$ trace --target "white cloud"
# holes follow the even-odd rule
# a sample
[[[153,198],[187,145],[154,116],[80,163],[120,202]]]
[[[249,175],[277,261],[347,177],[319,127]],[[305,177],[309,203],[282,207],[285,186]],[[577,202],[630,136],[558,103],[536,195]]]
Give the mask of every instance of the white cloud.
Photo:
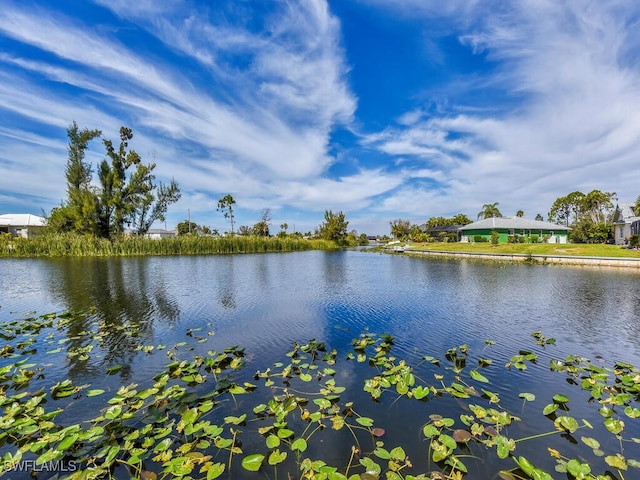
[[[352,213],[362,225],[389,224],[379,216],[420,218],[462,212],[473,216],[484,203],[498,201],[505,215],[522,208],[527,214],[546,213],[554,199],[576,189],[616,190],[622,200],[633,200],[639,193],[640,171],[636,167],[640,141],[636,128],[640,124],[639,7],[633,1],[526,0],[514,3],[495,1],[358,0],[366,8],[378,8],[407,22],[424,22],[426,52],[435,52],[434,63],[447,69],[446,51],[438,51],[437,39],[451,34],[492,67],[455,75],[446,85],[433,87],[426,77],[423,95],[412,95],[406,112],[389,119],[376,133],[362,136],[363,149],[344,147],[331,136],[336,128],[365,131],[371,127],[355,117],[358,98],[351,90],[340,22],[323,0],[273,2],[254,19],[252,2],[228,2],[229,11],[219,12],[220,4],[206,8],[189,1],[172,2],[101,0],[93,2],[121,18],[93,25],[43,6],[28,9],[22,3],[6,1],[0,11],[0,35],[12,39],[6,44],[28,46],[0,52],[0,111],[10,121],[0,128],[3,145],[0,174],[12,184],[2,189],[3,204],[29,190],[27,171],[47,185],[37,191],[54,206],[64,192],[62,171],[66,157],[64,131],[73,119],[114,139],[121,124],[134,128],[134,147],[147,159],[155,152],[159,179],[177,178],[184,196],[175,207],[180,221],[188,207],[194,214],[211,215],[221,194],[232,193],[244,209],[257,211],[267,208],[316,213],[328,208]],[[154,48],[139,49],[125,42],[121,25],[155,39]],[[99,145],[90,152],[94,159],[101,156]],[[367,166],[372,148],[376,150],[371,166]],[[27,56],[26,51],[38,51],[43,55]],[[28,157],[28,168],[18,162]]]
[[[205,15],[188,14],[170,19],[157,18],[142,9],[134,18],[166,44],[181,53],[192,56],[209,68],[213,80],[230,83],[224,87],[232,96],[233,113],[210,100],[194,99],[193,106],[203,113],[200,125],[184,120],[178,124],[190,127],[179,133],[184,136],[192,128],[205,129],[195,140],[211,147],[229,151],[241,159],[249,159],[275,170],[275,174],[299,178],[321,174],[332,161],[326,154],[329,132],[336,122],[350,123],[355,107],[355,99],[345,83],[344,76],[347,70],[339,44],[340,26],[323,1],[313,1],[297,7],[284,2],[281,9],[269,19],[264,32],[247,32],[243,25],[211,24]],[[246,67],[228,65],[217,58],[237,54],[248,56],[249,61]],[[103,4],[118,14],[130,12],[110,2]],[[202,91],[202,95],[215,96],[214,91]]]
[[[397,125],[365,140],[388,154],[416,158],[446,171],[445,192],[438,198],[426,197],[439,212],[472,211],[487,202],[499,201],[508,215],[523,207],[532,216],[539,212],[545,214],[555,199],[572,191],[596,189],[618,192],[620,199],[631,200],[637,196],[640,178],[636,155],[640,148],[637,126],[640,122],[640,73],[637,62],[629,62],[629,41],[635,41],[634,49],[640,48],[640,40],[629,20],[640,16],[640,5],[632,1],[606,2],[564,2],[533,0],[516,4],[494,15],[476,10],[468,31],[460,37],[461,41],[499,64],[497,71],[483,81],[486,85],[501,89],[507,98],[519,96],[518,108],[500,114],[482,111],[459,114],[453,109],[447,113],[436,113],[421,121],[418,107],[407,112]],[[402,189],[385,201],[385,208],[392,210],[404,204],[410,195],[425,196],[418,191]],[[402,10],[407,7],[391,2],[376,2]],[[437,14],[426,8],[422,12],[427,19]]]
[[[129,22],[141,26],[186,60],[200,63],[199,75],[206,80],[194,80],[189,71],[180,72],[161,58],[152,58],[126,46],[115,27],[87,25],[41,7],[28,10],[19,3],[7,3],[0,12],[0,34],[47,53],[36,60],[14,52],[0,54],[0,87],[0,108],[39,124],[57,127],[61,133],[73,119],[91,128],[101,128],[108,137],[117,139],[117,128],[122,124],[135,128],[134,148],[144,154],[158,152],[158,173],[162,180],[174,176],[182,186],[184,198],[194,198],[206,191],[213,196],[233,190],[243,197],[244,205],[264,207],[265,198],[274,205],[306,206],[330,198],[334,204],[351,201],[361,205],[385,183],[373,181],[374,190],[360,189],[361,175],[334,181],[323,178],[335,159],[327,153],[330,131],[337,125],[351,123],[357,100],[345,81],[347,69],[340,43],[340,25],[323,0],[313,0],[297,6],[283,1],[266,20],[263,31],[248,31],[243,23],[215,22],[183,1],[178,7],[151,2],[96,2],[116,14],[126,13]],[[337,198],[333,193],[320,191],[336,184],[353,187],[352,193]],[[28,130],[11,137],[16,153],[29,134]],[[246,65],[225,60],[236,54],[248,57]],[[47,78],[47,87],[30,79],[37,76]],[[40,171],[38,159],[32,159],[31,170]],[[68,85],[76,89],[74,94],[62,92]],[[56,143],[62,147],[65,141],[59,136]],[[66,155],[56,160],[63,165]]]

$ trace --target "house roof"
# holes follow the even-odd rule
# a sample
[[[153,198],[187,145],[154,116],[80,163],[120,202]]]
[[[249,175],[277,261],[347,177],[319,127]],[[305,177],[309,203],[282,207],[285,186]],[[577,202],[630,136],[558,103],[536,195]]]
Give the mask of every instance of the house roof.
[[[460,230],[493,229],[515,229],[538,230],[561,230],[566,231],[570,229],[565,226],[555,224],[548,222],[528,219],[521,217],[493,217],[487,219],[481,220],[461,227]]]
[[[42,227],[46,225],[46,220],[42,217],[30,214],[2,214],[0,217],[0,226],[5,226],[20,227],[31,226]]]
[[[430,228],[425,228],[425,232],[428,233],[454,233],[458,231],[463,225],[440,225],[442,226],[438,226]]]
[[[177,230],[169,230],[158,228],[152,228],[147,231],[147,234],[151,234],[170,235],[175,235],[177,234]]]
[[[635,215],[634,211],[635,203],[618,203],[615,210],[613,219],[613,223],[630,223],[636,220],[640,219],[640,217]]]

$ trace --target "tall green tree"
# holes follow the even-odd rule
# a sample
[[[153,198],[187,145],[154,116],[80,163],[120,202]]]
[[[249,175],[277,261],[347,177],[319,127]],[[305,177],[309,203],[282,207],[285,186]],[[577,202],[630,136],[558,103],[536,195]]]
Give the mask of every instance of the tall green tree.
[[[242,236],[244,236],[253,235],[254,233],[253,228],[247,225],[241,225],[238,229],[238,234]]]
[[[99,228],[102,236],[108,237],[113,234],[118,235],[124,233],[125,220],[133,213],[133,206],[130,195],[134,188],[127,188],[127,170],[133,166],[138,166],[141,162],[141,158],[135,150],[128,150],[128,143],[133,137],[133,131],[125,126],[120,128],[120,143],[117,149],[113,146],[113,142],[107,138],[103,140],[108,159],[104,159],[99,165],[98,174],[101,188],[100,205],[98,212]],[[140,173],[141,177],[144,177],[144,173]]]
[[[347,235],[348,222],[345,218],[345,214],[341,211],[336,213],[330,210],[325,210],[324,218],[324,222],[320,224],[317,231],[319,236],[325,240],[334,241],[339,244],[343,243]]]
[[[110,139],[103,140],[109,162],[106,158],[99,164],[98,175],[100,183],[100,193],[98,197],[98,227],[100,236],[107,237],[122,235],[126,226],[131,226],[135,234],[141,235],[147,232],[154,221],[158,220],[163,221],[169,205],[178,201],[181,195],[177,183],[173,179],[169,185],[154,184],[155,178],[153,171],[157,165],[153,162],[145,165],[137,152],[129,148],[129,143],[133,138],[133,132],[130,128],[122,126],[120,130],[120,143],[116,149]]]
[[[84,234],[94,234],[96,230],[96,206],[95,196],[91,190],[92,170],[91,164],[85,161],[85,154],[90,141],[102,134],[99,130],[80,129],[75,121],[67,128],[68,146],[68,157],[65,172],[67,184],[67,200],[59,207],[53,209],[48,219],[48,227],[56,231],[73,231]]]
[[[599,243],[604,242],[611,236],[611,221],[614,209],[614,202],[616,194],[612,192],[603,192],[599,190],[593,190],[586,195],[579,191],[575,191],[563,197],[557,198],[548,214],[549,221],[572,226],[570,237],[573,242],[580,243]]]
[[[451,225],[465,225],[473,223],[472,221],[467,215],[459,213],[460,214],[457,214],[451,218]]]
[[[269,230],[269,226],[263,221],[261,220],[256,223],[253,226],[251,230],[251,234],[257,236],[264,237],[268,237],[270,234]]]
[[[579,191],[575,191],[563,197],[560,197],[555,201],[547,215],[549,221],[558,224],[564,224],[568,226],[572,223],[571,216],[573,213],[573,222],[576,222],[582,213],[584,194]]]
[[[173,179],[169,185],[156,184],[154,175],[155,163],[143,164],[140,157],[135,150],[128,149],[128,143],[133,137],[132,129],[121,127],[119,148],[115,148],[111,140],[103,139],[107,157],[100,162],[97,170],[98,186],[92,184],[92,166],[84,160],[85,152],[89,141],[101,134],[98,130],[79,129],[74,121],[67,131],[69,142],[66,172],[68,198],[62,205],[51,212],[50,225],[55,231],[69,231],[109,238],[124,234],[125,226],[132,227],[136,234],[145,234],[155,220],[164,220],[168,206],[180,198],[180,193],[177,183]]]
[[[562,224],[568,227],[570,222],[571,206],[568,201],[567,197],[558,197],[554,202],[552,206],[547,215],[549,221],[553,223]]]
[[[582,202],[582,210],[591,220],[595,224],[610,224],[614,211],[614,202],[616,198],[616,192],[603,192],[599,190],[593,190],[584,196]]]
[[[146,233],[155,221],[165,221],[165,216],[169,205],[176,202],[180,199],[181,195],[178,185],[173,179],[168,185],[161,182],[156,185],[154,182],[155,178],[152,172],[156,165],[154,162],[148,165],[139,165],[131,177],[130,184],[129,201],[132,207],[131,211],[126,219],[135,234],[142,235]]]
[[[499,203],[495,202],[490,204],[484,204],[481,211],[477,215],[478,220],[490,218],[495,217],[503,217],[498,207]]]
[[[199,234],[200,227],[194,222],[188,220],[183,221],[177,224],[177,232],[178,236],[189,235],[195,235]]]
[[[417,242],[425,242],[429,239],[429,235],[423,231],[421,227],[417,224],[413,224],[410,228],[410,232],[409,234],[412,241]]]
[[[268,209],[263,209],[260,221],[254,225],[253,229],[253,233],[258,236],[268,237],[270,235],[269,228],[271,224],[271,218],[270,209],[266,208]]]
[[[74,193],[80,190],[89,188],[92,178],[92,169],[91,164],[85,161],[85,154],[89,142],[103,133],[99,130],[90,130],[86,128],[80,130],[76,122],[74,120],[67,130],[67,135],[69,140],[68,147],[68,160],[65,170],[65,174],[67,182],[67,193],[70,200]]]
[[[472,223],[472,221],[466,214],[459,213],[452,217],[448,218],[442,216],[436,217],[430,217],[427,221],[425,225],[427,229],[429,229],[441,226],[466,225]]]
[[[429,229],[434,228],[440,226],[445,226],[450,225],[451,220],[442,216],[438,216],[440,217],[430,217],[427,221],[425,225],[427,229]]]
[[[409,220],[401,219],[397,219],[390,222],[391,232],[392,236],[397,239],[402,239],[408,236],[410,232],[411,228],[411,223]]]
[[[231,228],[231,235],[234,235],[234,211],[233,207],[236,203],[232,196],[229,193],[222,198],[218,201],[218,205],[217,210],[223,212],[225,218],[229,219]]]

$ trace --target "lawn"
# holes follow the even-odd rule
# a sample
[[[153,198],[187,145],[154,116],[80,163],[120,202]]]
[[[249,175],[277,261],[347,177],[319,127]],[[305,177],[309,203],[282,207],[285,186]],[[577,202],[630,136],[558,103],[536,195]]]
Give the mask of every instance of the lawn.
[[[505,254],[525,254],[554,256],[552,255],[565,256],[606,257],[640,258],[640,250],[630,249],[617,245],[593,244],[549,244],[543,243],[533,244],[521,243],[515,244],[507,243],[494,246],[489,243],[415,243],[411,242],[411,250],[428,250],[454,252]]]

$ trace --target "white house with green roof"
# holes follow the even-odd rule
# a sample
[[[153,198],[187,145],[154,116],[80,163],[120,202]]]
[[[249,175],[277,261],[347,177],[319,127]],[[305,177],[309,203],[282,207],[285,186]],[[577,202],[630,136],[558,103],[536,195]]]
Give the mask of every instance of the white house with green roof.
[[[465,242],[473,242],[480,238],[490,241],[492,232],[497,232],[500,244],[508,242],[510,237],[517,241],[532,242],[563,243],[567,243],[569,227],[538,220],[532,220],[521,217],[492,217],[463,226],[459,229],[461,236],[460,241]]]

